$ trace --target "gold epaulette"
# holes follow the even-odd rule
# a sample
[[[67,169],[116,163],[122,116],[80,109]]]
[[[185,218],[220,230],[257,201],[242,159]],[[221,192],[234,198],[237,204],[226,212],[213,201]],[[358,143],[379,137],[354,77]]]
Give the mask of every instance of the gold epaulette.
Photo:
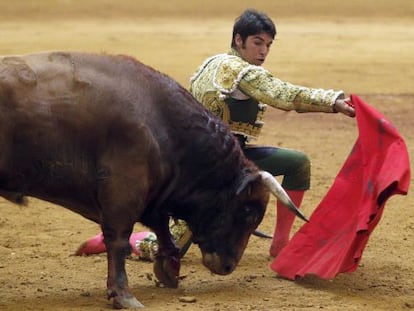
[[[216,72],[214,75],[214,80],[213,82],[218,91],[225,96],[227,96],[232,93],[237,89],[240,82],[243,77],[252,69],[258,66],[251,65],[247,62],[240,58],[241,57],[225,54],[223,54],[223,58],[218,61],[220,62],[216,67]]]

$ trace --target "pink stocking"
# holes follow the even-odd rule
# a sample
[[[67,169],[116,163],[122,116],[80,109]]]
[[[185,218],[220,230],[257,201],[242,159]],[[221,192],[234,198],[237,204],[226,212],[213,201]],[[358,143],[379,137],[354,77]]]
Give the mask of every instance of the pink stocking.
[[[289,241],[290,236],[290,232],[295,219],[295,215],[284,206],[281,202],[277,201],[277,211],[276,224],[272,242],[269,253],[272,257],[276,257],[282,249],[286,246]],[[288,190],[286,191],[292,200],[295,205],[299,208],[302,202],[304,196],[305,190]]]

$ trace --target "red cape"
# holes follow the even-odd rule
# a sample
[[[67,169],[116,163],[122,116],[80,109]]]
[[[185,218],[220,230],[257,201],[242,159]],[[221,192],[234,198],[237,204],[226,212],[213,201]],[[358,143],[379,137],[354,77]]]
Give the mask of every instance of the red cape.
[[[315,210],[310,219],[294,236],[291,241],[271,264],[271,268],[281,276],[292,280],[310,274],[326,279],[332,279],[339,273],[355,271],[359,262],[370,235],[378,223],[382,215],[384,205],[389,197],[395,194],[407,195],[410,179],[410,169],[408,153],[404,140],[393,125],[382,115],[359,98],[354,95],[350,97],[355,107],[359,136],[348,158],[336,178],[331,188]]]

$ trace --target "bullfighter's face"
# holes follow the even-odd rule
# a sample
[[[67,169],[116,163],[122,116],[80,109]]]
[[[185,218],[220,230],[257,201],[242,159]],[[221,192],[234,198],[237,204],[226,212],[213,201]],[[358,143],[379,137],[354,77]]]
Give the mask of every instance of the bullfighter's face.
[[[268,34],[263,32],[258,34],[248,36],[244,41],[240,35],[236,33],[235,39],[236,49],[242,58],[249,63],[254,65],[261,66],[264,62],[270,50],[270,48],[273,42],[273,38]]]

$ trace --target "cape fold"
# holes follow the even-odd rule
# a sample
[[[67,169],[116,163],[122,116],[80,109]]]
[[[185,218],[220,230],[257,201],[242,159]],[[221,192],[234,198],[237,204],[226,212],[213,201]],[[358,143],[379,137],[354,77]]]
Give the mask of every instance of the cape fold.
[[[351,99],[356,111],[356,117],[359,135],[350,154],[335,179],[333,184],[311,216],[310,221],[301,227],[289,243],[274,260],[271,264],[271,269],[284,278],[293,279],[307,275],[315,275],[323,279],[331,279],[340,273],[351,272],[356,270],[371,233],[377,225],[382,215],[385,204],[388,198],[396,194],[407,195],[410,179],[410,169],[408,152],[404,140],[393,125],[386,118],[356,95],[352,95]]]

